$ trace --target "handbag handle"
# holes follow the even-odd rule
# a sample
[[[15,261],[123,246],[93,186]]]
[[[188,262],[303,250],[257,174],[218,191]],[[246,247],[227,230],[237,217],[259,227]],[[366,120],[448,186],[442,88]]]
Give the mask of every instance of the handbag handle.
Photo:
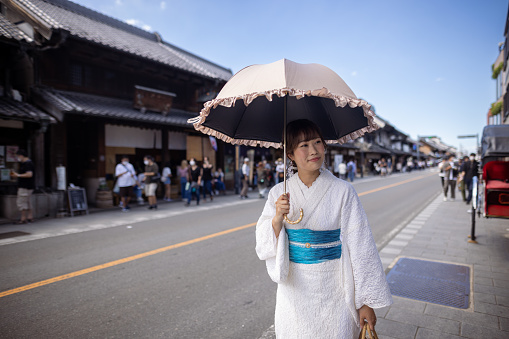
[[[366,322],[365,321],[361,331],[359,335],[359,339],[367,339],[369,335],[370,339],[379,339],[375,330],[371,330],[368,323]]]

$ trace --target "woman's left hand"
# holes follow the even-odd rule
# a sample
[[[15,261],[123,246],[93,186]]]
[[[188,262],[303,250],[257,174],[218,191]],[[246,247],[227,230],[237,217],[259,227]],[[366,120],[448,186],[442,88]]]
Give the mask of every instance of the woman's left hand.
[[[364,305],[358,310],[359,314],[360,324],[361,322],[361,328],[364,323],[365,319],[368,322],[370,329],[374,330],[374,328],[376,324],[376,316],[374,310],[368,306]]]

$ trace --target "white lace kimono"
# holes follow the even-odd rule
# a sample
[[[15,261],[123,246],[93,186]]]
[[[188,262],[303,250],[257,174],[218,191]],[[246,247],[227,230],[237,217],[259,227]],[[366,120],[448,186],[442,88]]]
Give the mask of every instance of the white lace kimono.
[[[355,191],[350,184],[333,176],[328,170],[321,170],[321,173],[309,189],[296,174],[287,180],[287,190],[290,194],[290,206],[289,220],[295,220],[299,215],[299,208],[303,208],[304,214],[303,220],[295,225],[285,224],[278,238],[276,238],[272,226],[272,218],[276,215],[275,202],[283,192],[283,182],[272,188],[261,216],[256,227],[256,252],[261,260],[265,260],[268,272],[272,280],[278,284],[275,319],[276,338],[357,338],[360,330],[359,324],[358,309],[365,305],[374,308],[380,308],[392,304],[391,295],[366,215]],[[341,258],[314,264],[300,264],[289,261],[288,237],[284,227],[292,229],[306,228],[317,231],[341,229],[342,254]]]

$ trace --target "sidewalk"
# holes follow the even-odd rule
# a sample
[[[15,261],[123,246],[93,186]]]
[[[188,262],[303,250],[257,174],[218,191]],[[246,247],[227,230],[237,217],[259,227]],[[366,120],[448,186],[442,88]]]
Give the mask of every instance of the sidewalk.
[[[509,219],[496,219],[476,218],[476,233],[478,244],[472,244],[467,242],[471,224],[471,214],[467,213],[468,206],[460,200],[444,202],[441,194],[404,228],[379,252],[385,269],[388,274],[400,257],[470,266],[470,292],[468,308],[462,309],[395,296],[393,305],[376,311],[378,320],[376,329],[380,339],[399,338],[403,339],[448,338],[509,338]],[[265,332],[261,338],[266,339],[275,338],[273,326]]]

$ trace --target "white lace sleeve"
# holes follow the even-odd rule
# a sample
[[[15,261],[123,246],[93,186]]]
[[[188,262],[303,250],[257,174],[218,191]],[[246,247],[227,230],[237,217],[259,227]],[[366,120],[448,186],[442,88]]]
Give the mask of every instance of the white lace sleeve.
[[[275,202],[279,196],[277,186],[275,186],[270,192],[262,214],[259,219],[256,228],[256,252],[259,258],[266,261],[267,270],[269,275],[274,282],[279,283],[285,281],[288,274],[289,266],[288,240],[284,227],[282,229],[278,238],[276,238],[272,225],[272,220],[276,213]]]
[[[354,284],[355,306],[358,309],[365,305],[374,308],[381,308],[392,304],[392,299],[390,291],[379,255],[369,226],[367,217],[358,197],[354,189],[350,185],[350,192],[346,198],[346,202],[342,207],[341,219],[342,229],[342,237],[347,246],[352,268]]]

